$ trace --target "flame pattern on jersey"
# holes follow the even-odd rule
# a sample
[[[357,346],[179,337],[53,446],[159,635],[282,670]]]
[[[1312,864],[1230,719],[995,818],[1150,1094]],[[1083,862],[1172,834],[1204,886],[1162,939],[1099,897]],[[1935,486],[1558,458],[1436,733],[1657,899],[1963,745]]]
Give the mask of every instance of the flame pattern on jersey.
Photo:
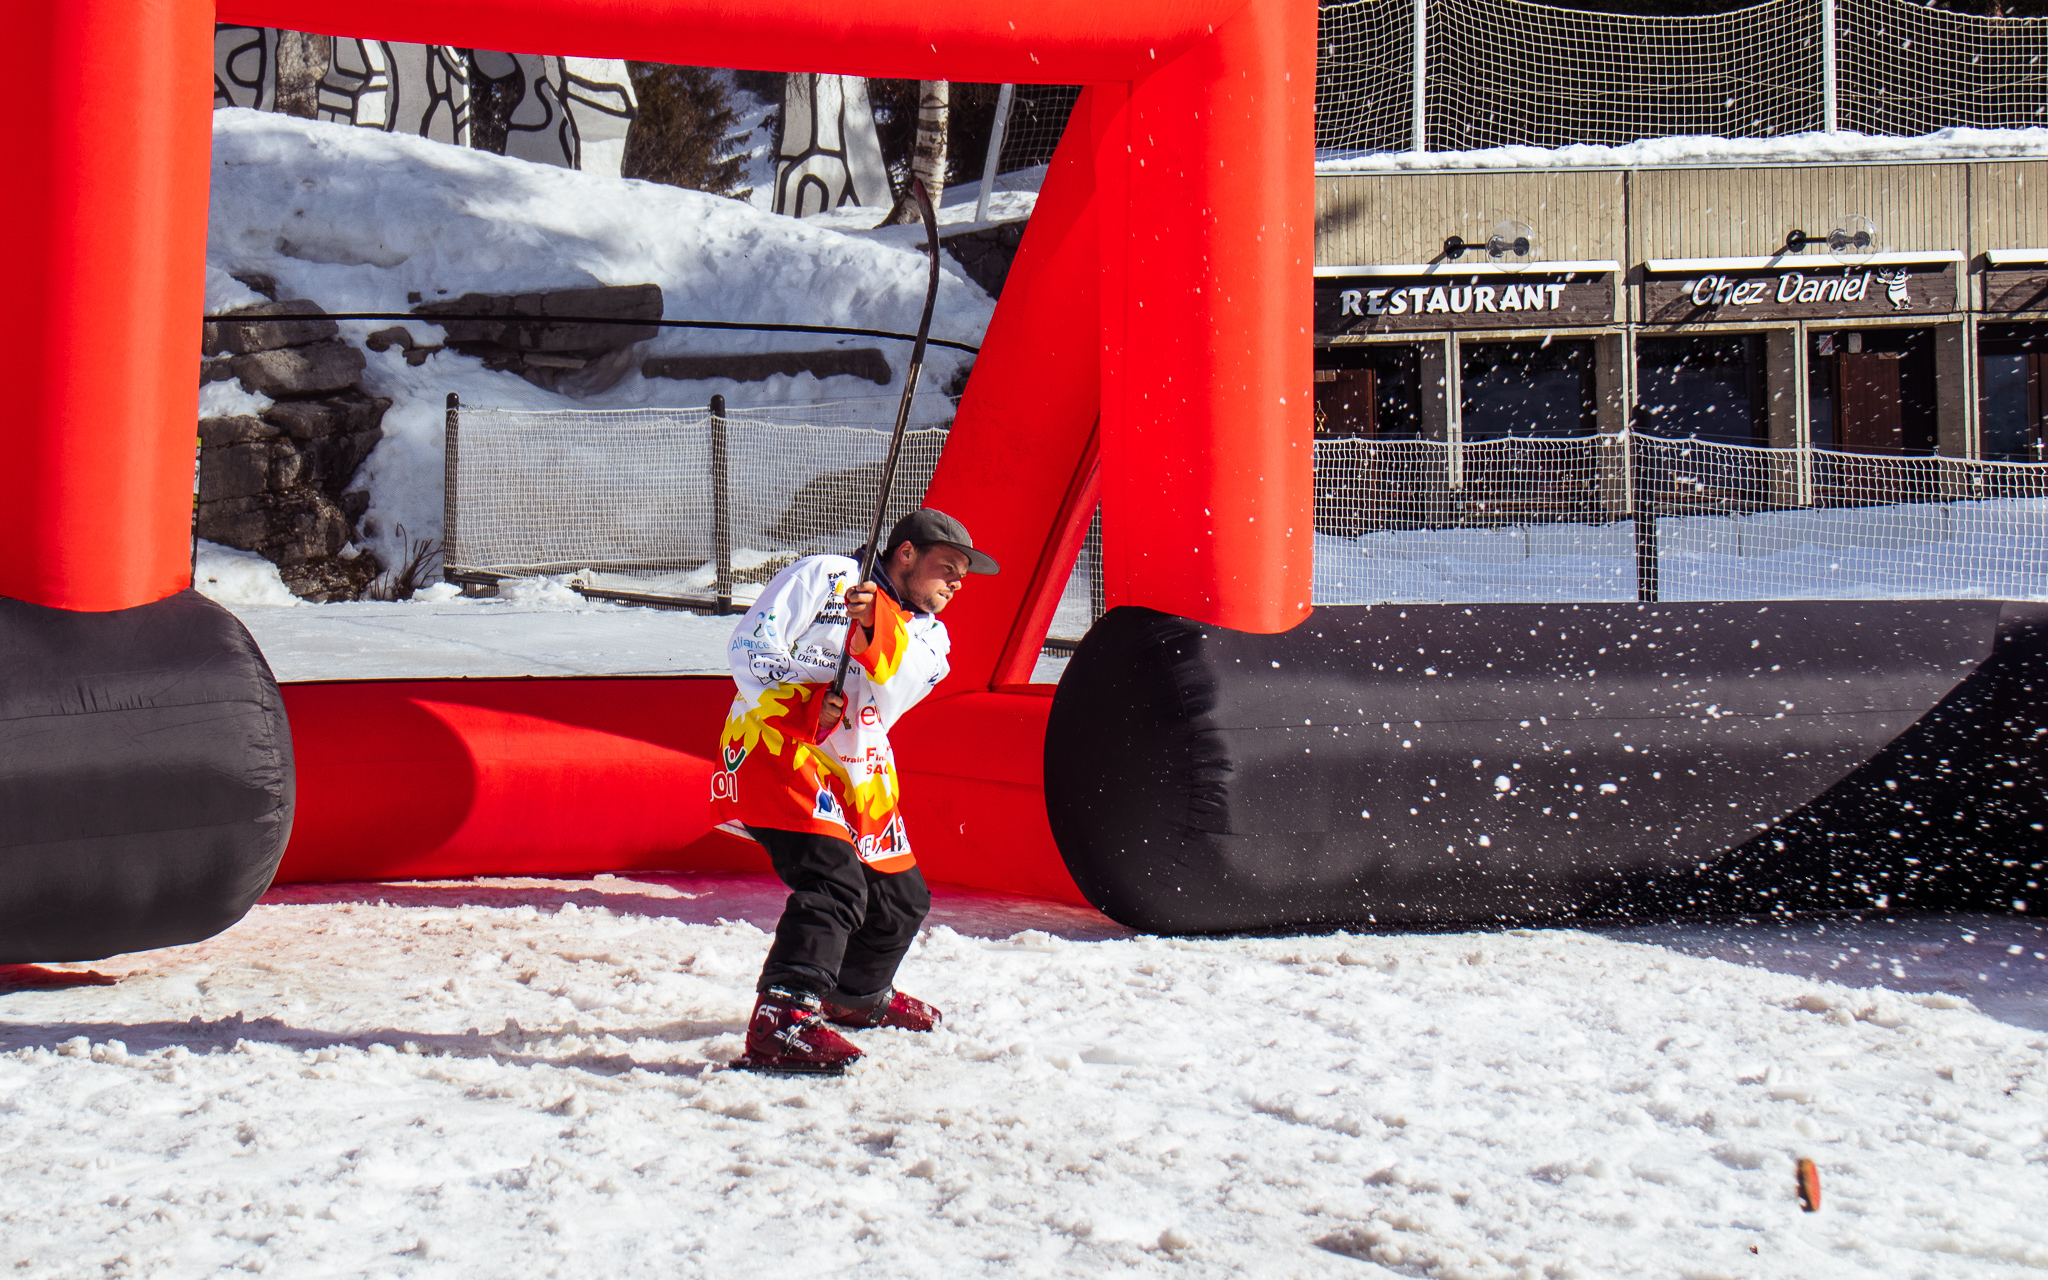
[[[908,613],[885,594],[877,601],[875,636],[848,668],[845,718],[818,742],[819,716],[851,627],[843,597],[860,566],[846,556],[816,556],[797,561],[776,576],[735,629],[727,651],[737,690],[720,738],[720,768],[712,776],[712,797],[721,819],[786,830],[808,831],[851,841],[866,864],[886,873],[906,870],[915,863],[899,806],[900,786],[887,729],[947,675],[949,642],[943,625],[929,615]]]

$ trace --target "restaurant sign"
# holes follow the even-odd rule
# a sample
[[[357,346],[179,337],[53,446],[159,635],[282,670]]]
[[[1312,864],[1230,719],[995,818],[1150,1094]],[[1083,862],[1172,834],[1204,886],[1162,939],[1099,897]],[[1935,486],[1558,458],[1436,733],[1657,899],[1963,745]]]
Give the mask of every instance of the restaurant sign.
[[[1614,315],[1614,291],[1611,272],[1530,273],[1455,274],[1439,272],[1424,275],[1323,277],[1316,280],[1316,332],[1323,337],[1407,331],[1486,330],[1525,327],[1555,327],[1611,323]]]
[[[1652,274],[1643,285],[1644,320],[1656,324],[1723,322],[1756,319],[1822,319],[1910,314],[1946,314],[1958,308],[1955,262],[1943,261],[1837,266],[1823,264]]]

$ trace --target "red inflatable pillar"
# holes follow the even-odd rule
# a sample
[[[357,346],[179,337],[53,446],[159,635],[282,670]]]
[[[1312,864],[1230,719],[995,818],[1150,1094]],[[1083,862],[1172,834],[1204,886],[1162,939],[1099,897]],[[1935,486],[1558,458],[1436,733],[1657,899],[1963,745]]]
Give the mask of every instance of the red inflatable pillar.
[[[0,310],[0,347],[34,356],[35,366],[0,419],[0,547],[0,595],[72,610],[107,611],[149,603],[188,587],[198,354],[207,212],[214,7],[210,0],[20,0],[0,6],[0,41],[13,52],[13,66],[0,84],[0,114],[14,123],[20,155],[8,199],[0,204],[7,306]]]
[[[1120,107],[1103,91],[1095,102],[1099,220],[1103,249],[1103,504],[1107,603],[1140,605],[1245,631],[1281,632],[1308,616],[1312,575],[1312,401],[1313,133],[1317,9],[1305,0],[1257,0],[1132,87]]]
[[[1096,90],[1087,90],[1075,110],[1075,123],[1056,151],[925,501],[959,517],[1004,567],[1002,575],[974,579],[946,615],[953,642],[948,693],[1026,681],[1075,555],[1089,512],[1071,509],[1094,500],[1081,473],[1101,410],[1098,332],[1100,256],[1094,197],[1094,157],[1084,123]]]

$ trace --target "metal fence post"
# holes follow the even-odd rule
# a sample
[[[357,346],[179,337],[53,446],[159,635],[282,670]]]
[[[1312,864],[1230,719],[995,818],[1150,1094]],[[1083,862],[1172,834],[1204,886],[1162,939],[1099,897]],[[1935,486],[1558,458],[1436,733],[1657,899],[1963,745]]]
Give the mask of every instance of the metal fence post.
[[[1838,133],[1837,60],[1837,33],[1835,0],[1821,0],[1822,28],[1823,131],[1830,134]]]
[[[451,569],[458,563],[459,455],[459,431],[460,403],[458,393],[449,392],[445,402],[444,448],[444,504],[442,534],[442,579],[452,582]]]
[[[978,224],[987,220],[994,187],[998,174],[998,166],[1014,95],[1015,84],[1005,83],[1000,86],[990,138],[984,163],[980,190],[974,220]]]
[[[1427,0],[1412,0],[1412,91],[1411,114],[1411,150],[1418,152],[1427,151],[1426,85],[1427,19]]]
[[[725,397],[715,394],[710,401],[710,441],[713,519],[715,613],[721,617],[732,612],[731,524],[729,489],[729,461]]]
[[[1647,481],[1651,470],[1641,450],[1635,447],[1635,431],[1629,431],[1627,457],[1630,503],[1633,512],[1637,600],[1645,604],[1659,601],[1659,557],[1657,516]]]

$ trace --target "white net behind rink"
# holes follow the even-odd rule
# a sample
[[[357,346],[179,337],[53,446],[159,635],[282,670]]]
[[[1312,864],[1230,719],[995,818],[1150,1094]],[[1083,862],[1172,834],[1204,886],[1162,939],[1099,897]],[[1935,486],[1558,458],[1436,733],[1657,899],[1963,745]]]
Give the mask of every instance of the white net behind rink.
[[[2048,467],[2030,464],[1769,449],[1635,436],[1496,440],[1455,446],[1438,441],[1317,441],[1315,603],[1934,598],[2048,599]]]
[[[540,412],[463,408],[457,426],[444,560],[450,575],[520,576],[591,571],[608,577],[603,586],[685,596],[708,595],[721,514],[713,452],[714,423],[708,409]],[[725,414],[726,474],[723,510],[734,567],[743,583],[800,554],[849,551],[865,539],[898,403],[893,398],[729,411]],[[888,517],[891,521],[919,505],[945,443],[953,402],[935,397],[918,403],[905,438]]]
[[[2048,18],[1960,14],[1916,0],[1769,0],[1712,13],[1669,15],[1605,12],[1520,0],[1337,0],[1320,8],[1316,138],[1321,153],[1617,144],[1678,134],[1762,139],[1830,128],[1881,135],[1914,136],[1949,127],[2014,128],[2048,124]],[[1412,116],[1419,70],[1424,113],[1421,137],[1416,138]],[[1418,68],[1414,54],[1417,7],[1424,20],[1424,56]],[[1835,16],[1833,58],[1827,54],[1828,8]],[[1838,119],[1826,119],[1831,90]]]
[[[2048,465],[1760,448],[1639,436],[1508,439],[1474,442],[1331,440],[1316,441],[1314,603],[1966,598],[2048,599]],[[548,412],[465,409],[460,416],[445,562],[450,573],[513,576],[590,571],[598,587],[688,598],[708,597],[720,517],[708,409]],[[738,599],[795,555],[852,549],[864,536],[888,443],[894,400],[728,411],[724,515]],[[941,399],[907,435],[888,519],[919,506],[944,446],[953,406]],[[1102,609],[1097,524],[1064,595],[1053,638],[1076,641]]]
[[[1771,0],[1717,14],[1680,17],[1580,10],[1518,0],[1429,0],[1425,7],[1424,150],[1462,150],[1501,146],[1615,145],[1647,137],[1702,134],[1767,138],[1821,127],[1823,102],[1821,0]],[[1343,0],[1320,9],[1317,146],[1324,151],[1407,150],[1412,144],[1415,4],[1410,0]]]
[[[1874,134],[1912,136],[1950,127],[2006,128],[2048,125],[2048,17],[1993,17],[1947,11],[1907,0],[1845,0],[1838,12],[1841,128]]]

